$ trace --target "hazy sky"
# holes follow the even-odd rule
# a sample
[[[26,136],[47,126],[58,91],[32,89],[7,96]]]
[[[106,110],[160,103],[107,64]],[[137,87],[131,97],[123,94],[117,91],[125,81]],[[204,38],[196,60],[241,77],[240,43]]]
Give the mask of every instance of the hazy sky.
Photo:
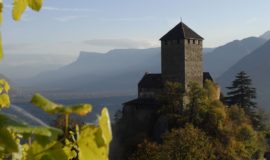
[[[185,23],[198,33],[205,38],[204,47],[215,47],[235,39],[241,39],[250,36],[258,36],[270,29],[270,0],[260,0],[256,1],[252,0],[188,0],[44,0],[44,6],[40,13],[36,13],[30,10],[25,13],[21,21],[15,22],[11,20],[11,0],[5,0],[4,22],[1,28],[6,53],[35,53],[39,54],[43,53],[64,54],[78,54],[80,50],[89,51],[105,52],[110,49],[117,48],[146,48],[159,46],[159,38],[179,22],[181,16]]]

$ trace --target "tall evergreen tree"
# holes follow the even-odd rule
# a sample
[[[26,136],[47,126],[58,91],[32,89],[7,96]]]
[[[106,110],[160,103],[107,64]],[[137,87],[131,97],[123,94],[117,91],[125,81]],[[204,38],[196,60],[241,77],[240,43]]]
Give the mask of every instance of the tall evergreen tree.
[[[237,105],[243,108],[247,111],[249,112],[253,109],[256,108],[256,102],[254,101],[256,98],[256,89],[252,87],[252,81],[250,77],[243,71],[241,71],[235,76],[235,80],[233,81],[232,82],[232,86],[226,88],[230,91],[226,94],[229,95],[225,98],[228,105]]]

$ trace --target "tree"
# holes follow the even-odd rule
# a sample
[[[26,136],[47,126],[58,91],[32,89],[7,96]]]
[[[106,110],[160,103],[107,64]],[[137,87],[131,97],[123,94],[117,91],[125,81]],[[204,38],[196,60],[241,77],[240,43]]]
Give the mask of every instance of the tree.
[[[183,89],[180,83],[172,82],[166,82],[165,85],[164,89],[164,93],[160,94],[157,98],[158,98],[158,100],[162,105],[160,112],[163,114],[179,114],[183,113],[183,92],[184,94]]]
[[[241,71],[235,76],[235,80],[232,82],[232,86],[226,88],[230,91],[226,94],[229,95],[225,98],[228,105],[237,105],[243,108],[248,113],[249,113],[253,110],[252,109],[256,108],[256,102],[254,101],[256,98],[256,89],[252,87],[252,81],[248,75],[243,71]]]
[[[215,159],[214,153],[214,149],[211,141],[206,134],[206,133],[190,124],[188,124],[183,128],[173,129],[165,134],[163,138],[163,144],[157,144],[154,142],[145,141],[138,145],[137,152],[133,153],[129,160],[186,160],[208,160]]]
[[[166,134],[165,134],[164,138],[164,142],[162,146],[162,151],[161,156],[169,160],[206,160],[215,159],[214,155],[213,154],[214,149],[213,149],[211,141],[206,134],[206,133],[199,129],[192,126],[194,125],[190,124],[187,124],[184,128],[174,129]]]
[[[184,96],[184,92],[182,87],[180,83],[172,82],[166,82],[164,88],[164,92],[160,94],[157,98],[157,100],[161,106],[161,107],[158,112],[158,119],[164,119],[161,121],[167,121],[168,128],[167,129],[169,130],[173,128],[177,128],[183,125],[186,121],[186,117],[181,115],[184,115],[184,101],[183,103]]]
[[[225,105],[217,98],[219,89],[215,84],[209,81],[204,86],[204,88],[195,83],[190,83],[188,92],[185,94],[186,101],[186,105],[181,112],[176,112],[173,114],[171,109],[164,111],[171,111],[169,112],[162,112],[163,114],[176,116],[173,120],[182,120],[181,123],[174,123],[174,127],[168,129],[166,133],[162,136],[162,140],[158,142],[142,143],[137,149],[131,158],[139,160],[141,159],[158,160],[171,160],[208,159],[217,159],[224,160],[229,159],[233,160],[246,159],[261,159],[267,148],[265,137],[265,133],[258,130],[252,124],[252,117],[247,115],[244,108],[235,105],[228,107]],[[167,104],[178,104],[178,102],[172,102],[179,99],[174,96],[170,99],[170,96],[165,95],[167,101],[172,101]],[[158,146],[154,145],[158,143]]]
[[[144,140],[144,142],[138,145],[137,151],[132,154],[128,159],[131,160],[158,160],[162,158],[160,158],[160,154],[162,151],[160,145],[154,142],[151,142],[147,140]]]
[[[200,124],[203,120],[205,118],[205,114],[209,107],[209,100],[208,95],[205,89],[204,89],[197,83],[190,83],[189,86],[189,90],[187,94],[188,98],[187,99],[188,102],[186,110],[187,114],[189,118],[189,122],[194,124],[195,126]]]

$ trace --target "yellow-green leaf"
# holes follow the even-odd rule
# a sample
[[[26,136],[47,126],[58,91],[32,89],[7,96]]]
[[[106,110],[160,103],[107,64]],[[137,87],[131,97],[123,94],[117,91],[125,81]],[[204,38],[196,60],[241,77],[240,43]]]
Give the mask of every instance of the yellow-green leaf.
[[[2,16],[3,10],[3,2],[4,1],[0,0],[0,24],[2,24],[3,18],[3,14]]]
[[[0,87],[2,87],[7,93],[9,91],[10,87],[7,81],[3,79],[0,79]]]
[[[96,138],[98,131],[98,127],[97,127],[93,125],[84,125],[81,129],[80,135],[78,140],[79,152],[79,159],[82,160],[87,160],[91,159],[100,160],[108,160],[108,148],[105,146],[98,146],[97,141],[96,143]]]
[[[0,94],[0,108],[6,108],[10,106],[10,100],[8,95],[6,94]]]
[[[67,139],[65,139],[65,146],[63,147],[63,151],[64,151],[68,158],[69,159],[75,159],[77,156],[77,154],[75,150],[74,151],[75,146],[76,145]]]
[[[101,112],[101,116],[99,118],[99,125],[102,131],[103,139],[104,137],[105,143],[106,145],[110,145],[108,144],[110,143],[112,139],[112,135],[111,126],[110,119],[108,111],[109,110],[105,107],[106,108],[103,108]]]
[[[0,114],[0,126],[4,128],[5,128],[13,133],[17,133],[25,135],[26,135],[45,136],[50,138],[51,139],[56,140],[58,135],[62,134],[62,131],[59,129],[51,127],[47,127],[31,126],[28,125],[19,121],[18,121],[10,116],[4,114]]]
[[[23,134],[30,134],[30,135],[32,134],[37,135],[50,137],[52,135],[49,129],[47,128],[49,127],[38,127],[22,126],[8,126],[7,129],[11,130],[13,132]]]
[[[63,108],[63,112],[67,114],[74,113],[82,116],[87,114],[88,113],[92,111],[92,106],[89,104],[78,104],[80,105],[67,106]]]
[[[39,11],[41,9],[43,0],[28,0],[28,6],[32,9],[36,11]]]
[[[17,152],[18,150],[18,146],[16,142],[16,141],[8,130],[4,128],[0,128],[0,142],[1,146],[3,146],[5,151],[10,152]]]
[[[63,107],[63,105],[57,104],[49,100],[38,93],[36,93],[35,95],[34,93],[33,99],[32,97],[31,103],[37,106],[46,112],[52,114],[58,113]]]
[[[26,9],[28,5],[28,1],[26,0],[14,0],[13,7],[12,15],[14,20],[20,20],[20,19],[22,15]]]
[[[92,110],[92,106],[89,104],[81,104],[77,105],[65,106],[61,104],[58,104],[49,100],[38,93],[34,95],[31,101],[31,103],[32,103],[40,108],[46,112],[52,114],[60,113],[61,114],[69,114],[73,113],[83,116],[81,115],[85,115],[88,113]]]
[[[35,140],[32,144],[28,151],[27,150],[26,159],[29,160],[45,160],[43,159],[50,160],[68,160],[68,159],[65,153],[62,148],[63,146],[60,142],[54,141],[47,141],[47,143],[46,144],[42,144]]]

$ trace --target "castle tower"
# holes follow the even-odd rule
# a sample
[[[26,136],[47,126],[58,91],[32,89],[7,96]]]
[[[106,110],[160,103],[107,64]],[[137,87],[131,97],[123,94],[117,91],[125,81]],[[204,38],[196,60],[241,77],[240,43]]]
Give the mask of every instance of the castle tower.
[[[169,81],[178,82],[182,84],[187,89],[188,84],[191,82],[196,82],[203,86],[203,66],[202,55],[203,57],[202,51],[203,47],[202,43],[203,39],[201,36],[196,33],[182,22],[177,25],[161,38],[161,57],[162,77],[163,81]]]

